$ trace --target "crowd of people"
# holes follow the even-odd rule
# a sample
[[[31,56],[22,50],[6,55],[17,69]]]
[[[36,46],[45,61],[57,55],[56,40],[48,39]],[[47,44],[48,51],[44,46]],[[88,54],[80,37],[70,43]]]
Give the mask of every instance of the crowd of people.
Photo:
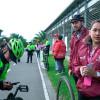
[[[18,39],[15,38],[11,39],[10,38],[9,42],[4,39],[3,40],[0,44],[0,90],[11,90],[13,88],[13,84],[9,81],[5,81],[5,80],[7,76],[8,71],[10,68],[10,62],[12,61],[17,64],[19,61],[20,63],[20,58],[21,58],[25,50],[27,53],[27,62],[25,63],[30,63],[28,62],[32,63],[33,60],[32,57],[35,50],[37,53],[37,57],[40,57],[39,50],[45,49],[45,51],[48,55],[49,57],[50,42],[49,43],[48,39],[46,39],[45,44],[41,44],[41,47],[38,47],[38,43],[37,45],[35,45],[31,42],[28,43],[26,49],[24,49],[24,46],[22,41],[20,40],[22,39]]]
[[[97,20],[93,21],[92,26],[91,24],[91,28],[89,31],[88,29],[84,27],[83,22],[84,22],[84,18],[79,15],[76,15],[72,18],[71,23],[74,30],[71,37],[70,44],[70,52],[69,69],[69,75],[73,75],[73,76],[75,80],[76,85],[78,92],[78,100],[100,100],[100,67],[100,20]]]
[[[71,19],[71,23],[73,30],[73,32],[71,36],[70,43],[70,56],[68,70],[69,75],[72,75],[75,81],[76,86],[78,91],[78,100],[100,100],[100,57],[100,20],[95,20],[91,25],[91,27],[89,31],[84,25],[84,18],[80,15],[76,15]],[[6,79],[7,73],[7,71],[10,67],[9,61],[14,61],[15,63],[19,61],[20,63],[20,58],[21,58],[24,52],[24,47],[22,41],[19,39],[11,39],[9,42],[5,42],[1,43],[0,48],[0,89],[3,90],[8,90],[12,89],[13,86],[11,82],[7,82],[3,81]],[[65,70],[64,65],[64,61],[66,56],[67,50],[65,43],[63,39],[63,36],[59,34],[55,34],[54,38],[54,42],[51,48],[52,54],[54,58],[55,62],[55,70],[57,73],[56,75],[63,73]],[[32,63],[32,57],[35,50],[37,54],[37,58],[41,59],[40,58],[40,52],[41,50],[47,54],[48,54],[49,57],[50,47],[50,42],[47,38],[44,44],[40,43],[38,43],[35,45],[31,42],[29,42],[26,48],[27,55],[27,59],[26,63]]]

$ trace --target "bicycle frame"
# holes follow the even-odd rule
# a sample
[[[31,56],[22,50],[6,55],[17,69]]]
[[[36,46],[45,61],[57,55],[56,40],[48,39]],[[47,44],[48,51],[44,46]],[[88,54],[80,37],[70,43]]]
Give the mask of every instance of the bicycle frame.
[[[23,92],[28,92],[29,90],[28,86],[26,85],[19,85],[16,89],[16,91],[14,93],[10,92],[7,97],[8,98],[2,100],[22,100],[24,99],[20,97],[16,97],[16,96],[18,92],[18,91]],[[21,82],[14,82],[16,83],[12,83],[12,85],[16,85],[20,83]]]
[[[44,65],[47,70],[49,69],[48,56],[49,55],[43,52],[43,59]]]

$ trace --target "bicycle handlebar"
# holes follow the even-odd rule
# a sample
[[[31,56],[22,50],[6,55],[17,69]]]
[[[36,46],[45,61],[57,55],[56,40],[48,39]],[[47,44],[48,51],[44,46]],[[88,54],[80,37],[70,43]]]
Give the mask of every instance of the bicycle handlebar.
[[[10,84],[15,85],[16,85],[20,83],[21,82],[15,82]]]

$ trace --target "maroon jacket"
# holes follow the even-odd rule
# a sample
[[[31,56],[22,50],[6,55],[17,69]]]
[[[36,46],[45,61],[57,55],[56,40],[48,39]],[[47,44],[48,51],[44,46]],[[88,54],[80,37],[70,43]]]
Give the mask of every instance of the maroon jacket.
[[[69,69],[71,69],[73,73],[74,68],[73,65],[74,60],[77,59],[77,51],[84,42],[85,38],[87,37],[89,33],[88,29],[83,27],[81,31],[81,35],[79,39],[78,39],[76,34],[74,31],[71,37],[70,44],[70,58]]]
[[[86,86],[83,84],[84,78],[85,77],[81,76],[80,71],[80,66],[85,66],[91,62],[89,60],[90,58],[89,54],[90,56],[90,47],[87,45],[83,45],[85,44],[81,45],[81,46],[78,50],[78,59],[75,59],[73,63],[74,67],[74,71],[73,69],[74,74],[78,77],[77,87],[79,91],[80,91],[87,96],[92,97],[96,96],[100,96],[100,77],[98,78],[96,78],[92,77],[92,85],[90,86]],[[100,47],[96,48],[91,58],[91,61],[93,63],[93,67],[92,67],[95,71],[100,72]]]

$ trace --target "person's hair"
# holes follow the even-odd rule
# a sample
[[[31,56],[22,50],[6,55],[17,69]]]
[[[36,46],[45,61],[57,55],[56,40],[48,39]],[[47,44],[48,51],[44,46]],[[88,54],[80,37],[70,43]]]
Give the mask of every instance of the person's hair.
[[[99,19],[92,21],[91,27],[96,23],[100,23],[100,19]]]
[[[92,40],[90,36],[87,36],[86,41],[87,46],[88,45],[92,45]],[[92,21],[91,26],[92,29],[92,26],[96,23],[100,23],[100,19],[99,19]]]
[[[0,44],[0,48],[4,48],[7,44],[6,42],[2,41]]]
[[[58,38],[60,40],[62,40],[63,37],[61,36],[63,35],[59,35]]]
[[[92,45],[92,41],[91,36],[87,36],[85,40],[86,44],[88,45]]]

